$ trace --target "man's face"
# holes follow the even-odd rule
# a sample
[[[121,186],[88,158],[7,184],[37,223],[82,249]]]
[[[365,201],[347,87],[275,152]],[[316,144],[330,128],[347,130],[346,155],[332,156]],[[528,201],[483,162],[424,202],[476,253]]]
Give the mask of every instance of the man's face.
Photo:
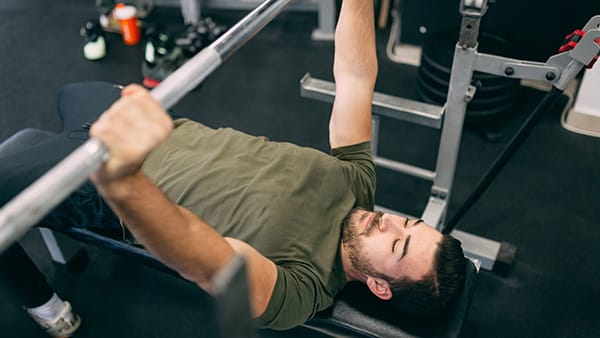
[[[356,270],[370,276],[380,277],[382,274],[395,279],[407,277],[414,280],[419,280],[432,271],[434,257],[438,243],[442,238],[442,234],[419,220],[410,220],[400,216],[378,212],[370,212],[363,210],[355,210],[349,223],[344,230],[343,243],[349,252],[351,261]]]

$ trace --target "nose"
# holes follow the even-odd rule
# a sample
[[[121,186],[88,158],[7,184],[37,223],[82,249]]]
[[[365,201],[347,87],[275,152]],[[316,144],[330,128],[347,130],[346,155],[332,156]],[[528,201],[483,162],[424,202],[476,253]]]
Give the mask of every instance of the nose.
[[[391,228],[402,228],[398,222],[397,218],[389,214],[384,214],[381,219],[381,221],[378,227],[379,231],[384,232]]]
[[[415,220],[413,221],[409,220],[408,223],[406,218],[400,216],[388,214],[384,214],[380,223],[378,227],[379,231],[383,232],[390,229],[394,229],[396,231],[403,233],[407,231],[409,227],[410,227],[421,220]]]
[[[378,229],[380,232],[384,232],[389,226],[388,221],[389,223],[389,218],[387,214],[383,214],[381,218],[381,220],[378,226]]]

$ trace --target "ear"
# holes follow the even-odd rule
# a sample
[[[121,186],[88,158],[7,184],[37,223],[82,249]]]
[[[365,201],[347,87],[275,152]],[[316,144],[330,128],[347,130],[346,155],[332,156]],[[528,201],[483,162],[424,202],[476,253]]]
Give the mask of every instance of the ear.
[[[368,276],[366,282],[366,284],[372,293],[378,297],[383,300],[388,300],[392,298],[392,292],[390,284],[385,280]]]

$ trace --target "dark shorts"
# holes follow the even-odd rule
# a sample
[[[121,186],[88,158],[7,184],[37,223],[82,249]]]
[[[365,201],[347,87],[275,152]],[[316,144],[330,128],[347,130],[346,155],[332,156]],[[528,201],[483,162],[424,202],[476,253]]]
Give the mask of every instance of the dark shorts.
[[[6,203],[82,144],[88,139],[88,131],[90,124],[120,96],[120,89],[108,83],[92,82],[64,86],[58,94],[58,110],[63,121],[64,129],[62,133],[58,134],[37,130],[28,130],[22,131],[0,144],[0,207]],[[74,227],[86,228],[107,234],[119,234],[123,232],[119,220],[99,195],[91,183],[86,182],[42,220],[39,225],[59,230]]]

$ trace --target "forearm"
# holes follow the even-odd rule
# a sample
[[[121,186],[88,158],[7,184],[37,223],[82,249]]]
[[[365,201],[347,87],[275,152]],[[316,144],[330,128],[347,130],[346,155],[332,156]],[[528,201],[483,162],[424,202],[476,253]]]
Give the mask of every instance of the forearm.
[[[153,255],[178,272],[187,279],[203,285],[222,267],[233,257],[233,250],[223,237],[210,226],[189,211],[172,203],[141,171],[133,174],[114,182],[104,183],[95,182],[98,190],[111,207],[127,226],[133,234]]]
[[[350,76],[374,83],[376,78],[378,69],[375,43],[374,16],[374,0],[343,0],[335,36],[334,75],[337,83],[345,76]]]

